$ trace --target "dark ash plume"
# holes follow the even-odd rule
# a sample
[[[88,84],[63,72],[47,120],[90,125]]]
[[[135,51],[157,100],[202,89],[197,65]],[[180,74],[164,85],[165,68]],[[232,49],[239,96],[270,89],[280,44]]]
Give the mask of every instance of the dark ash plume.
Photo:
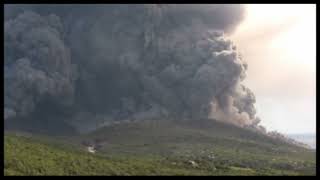
[[[5,72],[5,119],[17,116],[25,116],[29,114],[37,108],[37,104],[46,98],[50,98],[56,103],[60,105],[69,105],[72,101],[74,88],[73,81],[75,77],[75,68],[71,63],[69,49],[66,47],[62,38],[62,25],[58,16],[52,15],[46,17],[42,17],[35,13],[26,11],[18,15],[15,19],[9,20],[5,22]]]
[[[243,7],[239,5],[126,5],[17,5],[5,6],[5,118],[32,116],[32,112],[36,111],[41,103],[42,108],[49,102],[57,107],[67,107],[69,113],[68,122],[82,131],[93,129],[99,125],[126,120],[170,118],[192,118],[196,120],[204,117],[208,117],[242,126],[257,126],[259,120],[255,117],[254,94],[240,83],[245,77],[247,65],[240,57],[231,41],[225,38],[224,33],[231,33],[243,17]],[[45,110],[51,112],[50,107]]]

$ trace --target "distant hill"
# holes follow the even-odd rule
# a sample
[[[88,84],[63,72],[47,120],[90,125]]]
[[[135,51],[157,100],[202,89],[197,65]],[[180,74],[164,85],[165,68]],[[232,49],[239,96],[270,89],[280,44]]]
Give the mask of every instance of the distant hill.
[[[289,137],[301,142],[306,144],[310,146],[311,148],[316,149],[316,134],[308,133],[304,133],[306,134],[288,134]]]
[[[261,134],[237,127],[210,120],[186,121],[142,121],[117,124],[102,128],[92,133],[79,135],[62,137],[7,131],[5,137],[5,175],[35,175],[39,174],[46,175],[315,175],[316,168],[315,157],[315,151],[292,145],[271,138]],[[88,146],[93,146],[97,152],[93,154],[87,151]]]

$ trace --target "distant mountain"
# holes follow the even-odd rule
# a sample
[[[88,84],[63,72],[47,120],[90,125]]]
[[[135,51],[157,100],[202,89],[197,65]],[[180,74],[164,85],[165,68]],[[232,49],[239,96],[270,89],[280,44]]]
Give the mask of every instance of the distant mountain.
[[[288,134],[289,137],[296,140],[297,141],[301,142],[310,146],[311,148],[316,149],[316,134],[310,133],[305,133],[303,134]]]

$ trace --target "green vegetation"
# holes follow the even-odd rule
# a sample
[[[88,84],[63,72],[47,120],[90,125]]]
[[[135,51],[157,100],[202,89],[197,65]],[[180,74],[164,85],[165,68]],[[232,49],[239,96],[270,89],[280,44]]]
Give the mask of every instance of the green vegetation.
[[[199,123],[187,122],[153,121],[149,122],[130,123],[111,126],[86,135],[65,138],[61,137],[50,137],[17,133],[7,132],[5,136],[5,158],[4,169],[5,175],[315,175],[316,168],[314,151],[286,144],[249,131],[215,122],[204,121]],[[92,141],[100,138],[102,148],[95,154],[88,153],[82,143],[84,141]]]

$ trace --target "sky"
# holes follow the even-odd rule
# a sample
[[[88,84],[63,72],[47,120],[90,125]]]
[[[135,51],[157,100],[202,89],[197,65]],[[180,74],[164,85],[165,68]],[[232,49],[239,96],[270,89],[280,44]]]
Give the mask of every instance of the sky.
[[[248,64],[247,79],[243,82],[256,94],[256,102],[257,114],[262,120],[261,124],[269,130],[275,130],[284,133],[316,133],[316,5],[305,5],[297,4],[293,5],[281,4],[274,5],[270,4],[246,5],[246,13],[245,18],[230,37],[233,40],[244,59]]]

